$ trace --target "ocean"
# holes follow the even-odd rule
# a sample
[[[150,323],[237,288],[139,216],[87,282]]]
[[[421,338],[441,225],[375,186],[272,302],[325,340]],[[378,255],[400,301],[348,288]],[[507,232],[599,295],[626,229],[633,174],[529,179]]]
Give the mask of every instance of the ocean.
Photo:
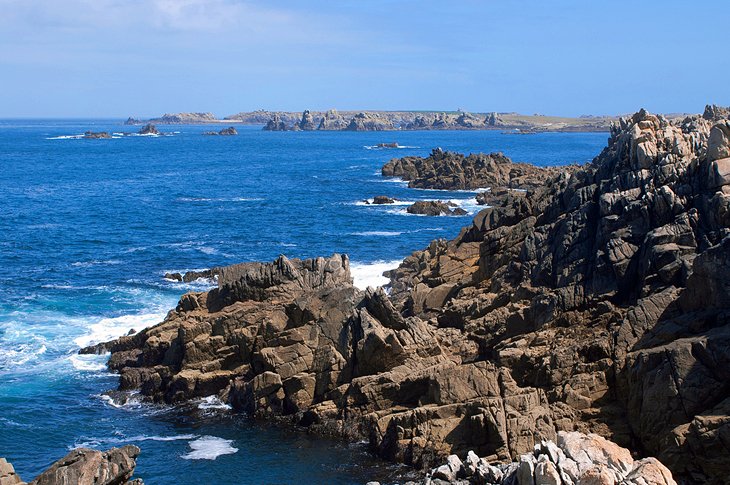
[[[300,483],[356,484],[378,479],[391,484],[408,476],[406,467],[382,463],[368,454],[366,445],[316,437],[290,427],[262,423],[234,413],[212,397],[177,407],[151,405],[134,398],[123,404],[103,393],[116,388],[117,378],[105,370],[104,356],[78,356],[77,349],[158,323],[186,291],[207,289],[209,282],[180,283],[164,280],[163,274],[248,261],[269,261],[281,254],[296,259],[347,252],[356,284],[362,287],[386,283],[380,273],[436,238],[454,238],[478,210],[474,192],[416,190],[399,180],[382,178],[379,168],[392,157],[429,154],[433,147],[468,153],[502,151],[514,160],[549,165],[588,162],[605,146],[608,133],[551,133],[515,135],[491,131],[332,132],[265,132],[254,126],[237,127],[239,136],[203,136],[210,126],[159,126],[166,136],[123,135],[140,129],[109,120],[0,120],[0,423],[0,451],[28,481],[76,446],[104,449],[130,443],[142,448],[135,476],[150,484],[277,484]],[[406,214],[407,203],[423,199],[451,200],[470,215],[430,217]],[[372,206],[362,201],[383,194],[402,200],[398,205]],[[86,130],[116,132],[112,139],[93,140],[77,138]],[[394,141],[405,148],[376,149],[375,144]]]

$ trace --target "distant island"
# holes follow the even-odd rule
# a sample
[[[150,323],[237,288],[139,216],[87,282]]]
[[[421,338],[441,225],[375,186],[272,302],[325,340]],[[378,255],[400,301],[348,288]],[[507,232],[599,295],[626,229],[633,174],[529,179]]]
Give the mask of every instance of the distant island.
[[[333,109],[325,111],[314,111],[294,112],[259,110],[250,112],[242,112],[227,116],[221,119],[212,113],[183,113],[165,114],[157,118],[145,120],[129,117],[125,124],[132,125],[151,123],[160,124],[205,124],[236,123],[244,125],[262,125],[264,130],[271,131],[386,131],[409,130],[500,130],[506,133],[525,134],[543,132],[609,132],[611,123],[618,121],[619,116],[596,116],[562,117],[539,114],[526,115],[515,113],[472,113],[461,110],[453,111],[338,111]]]

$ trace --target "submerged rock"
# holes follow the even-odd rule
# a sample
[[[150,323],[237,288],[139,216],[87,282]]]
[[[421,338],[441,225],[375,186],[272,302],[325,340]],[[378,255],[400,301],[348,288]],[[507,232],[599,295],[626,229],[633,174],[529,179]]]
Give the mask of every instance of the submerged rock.
[[[396,199],[391,198],[387,196],[380,195],[374,197],[373,200],[372,204],[377,205],[388,204],[392,204],[396,202]]]
[[[221,136],[231,136],[238,135],[238,133],[235,127],[229,127],[221,130],[217,132],[213,131],[207,131],[203,133],[203,135],[214,136],[220,135]]]

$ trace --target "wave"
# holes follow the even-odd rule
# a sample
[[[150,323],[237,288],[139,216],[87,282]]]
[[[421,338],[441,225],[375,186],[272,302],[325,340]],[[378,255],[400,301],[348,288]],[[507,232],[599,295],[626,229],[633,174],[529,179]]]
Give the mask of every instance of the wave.
[[[264,198],[254,197],[238,197],[220,198],[198,197],[179,197],[174,200],[181,202],[243,202],[264,201]]]
[[[69,360],[75,369],[81,371],[86,371],[97,372],[106,370],[106,360],[108,359],[108,355],[96,355],[92,354],[88,355],[84,355],[76,354],[69,357]]]
[[[118,265],[123,263],[119,260],[92,260],[90,261],[83,261],[71,263],[71,266],[84,268],[93,266],[102,265]]]
[[[407,186],[409,182],[399,177],[384,177],[382,178],[378,179],[375,181],[382,183],[396,183],[398,184]],[[377,175],[381,175],[378,171]]]
[[[167,313],[152,313],[125,315],[111,318],[104,318],[88,327],[88,333],[74,339],[73,342],[80,348],[111,340],[127,334],[132,329],[138,331],[161,322],[165,317]]]
[[[393,260],[391,261],[377,261],[370,263],[363,263],[351,262],[350,268],[354,286],[360,289],[365,289],[368,287],[374,287],[383,286],[389,283],[389,279],[383,276],[383,272],[397,268],[400,264],[402,260]]]
[[[382,236],[386,237],[391,236],[397,236],[405,233],[401,231],[365,231],[363,232],[356,232],[350,233],[350,235],[361,236]]]
[[[236,453],[239,449],[232,446],[234,441],[212,436],[203,436],[189,443],[189,445],[192,451],[182,456],[183,459],[190,460],[197,460],[201,459],[214,460],[219,456]]]

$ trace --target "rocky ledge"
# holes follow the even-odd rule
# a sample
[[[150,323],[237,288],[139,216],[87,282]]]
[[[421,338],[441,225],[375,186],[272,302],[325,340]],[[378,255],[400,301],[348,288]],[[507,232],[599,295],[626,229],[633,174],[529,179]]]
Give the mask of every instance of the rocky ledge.
[[[141,479],[131,479],[136,465],[135,460],[140,453],[140,449],[132,444],[118,448],[113,448],[105,452],[84,448],[78,448],[71,451],[66,456],[52,464],[49,468],[29,484],[31,485],[144,485]],[[0,485],[25,484],[15,472],[13,466],[4,459],[0,457]]]
[[[233,136],[238,135],[238,132],[235,127],[229,127],[221,130],[217,132],[215,131],[207,131],[203,133],[203,135],[214,136]]]
[[[418,201],[409,206],[406,210],[410,214],[414,214],[431,216],[450,215],[468,215],[467,211],[459,207],[454,202],[446,202],[438,200],[439,201]]]
[[[423,467],[436,466],[450,454],[466,457],[470,450],[491,463],[518,460],[544,441],[559,441],[559,431],[595,433],[641,456],[655,456],[682,480],[723,482],[730,473],[727,442],[730,431],[730,213],[730,120],[693,116],[676,122],[641,111],[613,126],[607,148],[588,166],[571,170],[558,169],[540,185],[520,195],[508,191],[502,202],[479,213],[454,241],[437,241],[407,258],[391,273],[390,294],[381,289],[357,290],[352,284],[346,255],[300,261],[281,257],[272,263],[251,263],[221,268],[217,288],[205,293],[187,293],[161,324],[96,348],[112,350],[109,367],[119,372],[121,390],[137,389],[151,400],[171,402],[216,394],[239,410],[263,417],[277,417],[322,432],[369,440],[372,450],[384,458]],[[471,174],[472,161],[465,161],[460,173]],[[497,171],[504,163],[486,155]],[[500,177],[508,187],[514,177],[511,173]]]
[[[579,169],[579,166],[541,167],[525,163],[515,163],[501,153],[463,155],[445,151],[436,147],[428,157],[408,157],[392,159],[381,168],[382,176],[399,177],[408,182],[408,186],[412,188],[447,190],[474,190],[490,188],[493,194],[508,189],[531,190],[542,186],[550,179],[561,173],[572,173]],[[486,202],[488,198],[483,195],[482,200]]]

